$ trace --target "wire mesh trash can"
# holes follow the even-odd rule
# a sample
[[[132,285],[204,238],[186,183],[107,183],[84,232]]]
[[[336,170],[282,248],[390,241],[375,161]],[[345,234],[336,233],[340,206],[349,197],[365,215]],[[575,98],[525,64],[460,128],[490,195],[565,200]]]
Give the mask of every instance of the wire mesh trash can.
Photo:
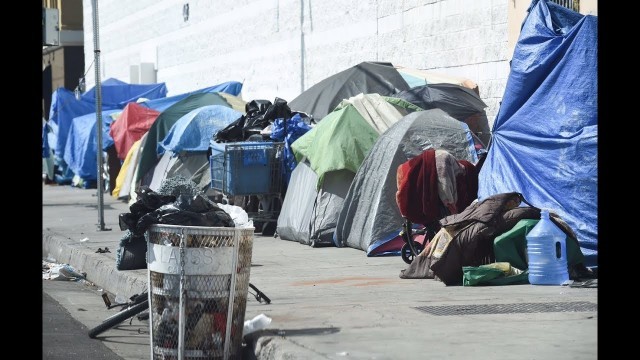
[[[247,228],[184,226],[155,224],[146,231],[150,320],[151,359],[241,359],[242,336],[248,291],[253,240],[253,228]]]

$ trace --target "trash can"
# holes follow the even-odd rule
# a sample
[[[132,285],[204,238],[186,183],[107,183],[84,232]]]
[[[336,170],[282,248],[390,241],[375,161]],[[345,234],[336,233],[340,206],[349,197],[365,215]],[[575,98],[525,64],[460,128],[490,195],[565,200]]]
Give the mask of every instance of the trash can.
[[[242,336],[248,291],[253,240],[253,228],[243,228],[186,226],[155,224],[146,231],[150,321],[151,359],[241,359]]]

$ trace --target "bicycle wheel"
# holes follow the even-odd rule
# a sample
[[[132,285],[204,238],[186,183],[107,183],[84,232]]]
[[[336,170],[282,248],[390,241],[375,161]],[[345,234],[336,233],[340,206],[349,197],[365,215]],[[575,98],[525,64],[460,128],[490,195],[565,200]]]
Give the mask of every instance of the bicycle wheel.
[[[88,334],[90,338],[94,338],[105,331],[110,329],[141,312],[148,309],[149,305],[148,300],[144,300],[144,301],[131,307],[116,314],[108,318],[100,324],[89,331]]]

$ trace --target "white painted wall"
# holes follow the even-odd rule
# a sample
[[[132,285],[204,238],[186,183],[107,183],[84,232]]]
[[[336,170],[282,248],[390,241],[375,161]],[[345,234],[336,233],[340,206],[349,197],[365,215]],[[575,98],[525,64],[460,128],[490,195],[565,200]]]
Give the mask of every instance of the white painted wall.
[[[102,80],[112,77],[129,82],[130,66],[149,62],[156,63],[157,81],[167,83],[169,96],[231,80],[244,81],[242,96],[245,100],[282,98],[289,101],[305,89],[328,76],[364,61],[389,61],[393,64],[467,77],[479,84],[482,99],[489,105],[487,112],[491,126],[508,77],[507,22],[507,0],[99,0],[101,66]],[[84,0],[85,64],[87,70],[94,59],[92,0]],[[87,73],[87,87],[94,85],[94,68]],[[183,6],[189,4],[189,20],[183,21]]]

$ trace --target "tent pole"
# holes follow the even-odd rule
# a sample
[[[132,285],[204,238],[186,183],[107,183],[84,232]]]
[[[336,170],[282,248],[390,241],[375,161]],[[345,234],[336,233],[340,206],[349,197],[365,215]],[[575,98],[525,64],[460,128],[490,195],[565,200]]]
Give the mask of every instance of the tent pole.
[[[98,0],[92,0],[93,10],[93,31],[95,75],[95,90],[96,118],[97,144],[97,186],[98,208],[98,231],[104,231],[105,227],[103,210],[104,206],[104,202],[103,195],[104,191],[103,178],[103,162],[102,139],[102,116],[100,64],[99,34],[98,11]]]

